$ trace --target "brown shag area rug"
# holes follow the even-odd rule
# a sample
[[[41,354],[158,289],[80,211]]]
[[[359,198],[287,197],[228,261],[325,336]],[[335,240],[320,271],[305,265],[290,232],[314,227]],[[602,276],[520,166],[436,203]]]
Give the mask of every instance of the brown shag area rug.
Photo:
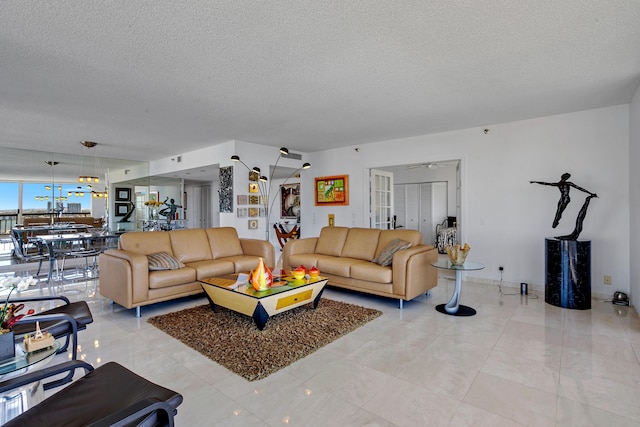
[[[218,312],[214,313],[208,304],[150,318],[148,322],[168,334],[235,373],[251,381],[262,379],[356,329],[381,315],[381,311],[323,298],[314,310],[311,303],[269,318],[263,331],[258,330],[251,317],[236,313],[223,307],[218,307]]]

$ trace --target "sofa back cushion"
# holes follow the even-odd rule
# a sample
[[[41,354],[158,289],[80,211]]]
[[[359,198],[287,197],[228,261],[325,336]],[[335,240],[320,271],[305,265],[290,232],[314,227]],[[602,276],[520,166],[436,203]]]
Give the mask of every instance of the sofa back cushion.
[[[422,244],[422,235],[419,231],[415,230],[399,229],[394,230],[381,230],[379,239],[375,254],[376,258],[387,246],[392,240],[397,239],[408,242],[410,242],[412,247]]]
[[[377,248],[381,230],[377,229],[363,228],[350,228],[341,254],[342,257],[346,257],[371,261],[374,257]]]
[[[170,237],[168,232],[164,231],[152,231],[150,232],[128,232],[121,235],[119,239],[119,248],[124,250],[146,255],[161,252],[165,252],[173,255]]]
[[[341,256],[341,255],[346,238],[350,228],[344,227],[324,227],[321,231],[316,246],[315,253],[332,256]]]
[[[221,227],[219,228],[209,228],[205,230],[208,237],[212,258],[215,259],[234,256],[243,255],[243,251],[236,229],[232,227]]]
[[[182,229],[169,231],[170,238],[174,256],[179,260],[184,263],[206,260],[211,260],[212,256],[208,238],[204,229]]]

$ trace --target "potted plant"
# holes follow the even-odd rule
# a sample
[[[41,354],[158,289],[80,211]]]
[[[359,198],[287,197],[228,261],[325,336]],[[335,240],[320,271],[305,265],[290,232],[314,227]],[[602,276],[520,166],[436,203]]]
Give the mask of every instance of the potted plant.
[[[37,281],[31,277],[25,278],[17,277],[13,277],[0,280],[0,287],[10,289],[3,305],[0,309],[0,360],[11,358],[15,356],[15,351],[14,334],[10,327],[24,316],[23,314],[18,315],[17,312],[23,308],[23,304],[15,304],[9,303],[10,297],[14,290],[22,291],[26,289]]]

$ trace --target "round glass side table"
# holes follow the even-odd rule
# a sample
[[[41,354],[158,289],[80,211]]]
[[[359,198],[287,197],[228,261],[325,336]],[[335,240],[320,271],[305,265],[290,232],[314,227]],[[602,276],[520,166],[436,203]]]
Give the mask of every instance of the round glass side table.
[[[480,263],[467,261],[461,265],[454,265],[448,260],[440,260],[431,264],[432,266],[443,270],[455,271],[456,282],[453,295],[452,296],[448,303],[437,305],[436,310],[445,314],[457,316],[472,316],[476,314],[476,310],[470,307],[459,304],[459,300],[461,292],[462,272],[467,271],[481,270],[486,267]]]

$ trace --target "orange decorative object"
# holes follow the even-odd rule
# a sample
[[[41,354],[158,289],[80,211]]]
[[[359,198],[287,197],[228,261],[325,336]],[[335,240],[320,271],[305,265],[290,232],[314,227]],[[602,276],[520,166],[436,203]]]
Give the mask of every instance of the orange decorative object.
[[[309,275],[311,279],[315,280],[319,277],[320,273],[319,269],[315,266],[314,266],[310,269],[309,270]]]
[[[258,266],[253,272],[251,276],[251,283],[253,287],[256,291],[262,291],[266,290],[272,286],[273,280],[272,272],[270,270],[264,263],[263,259],[261,257],[259,260]]]

